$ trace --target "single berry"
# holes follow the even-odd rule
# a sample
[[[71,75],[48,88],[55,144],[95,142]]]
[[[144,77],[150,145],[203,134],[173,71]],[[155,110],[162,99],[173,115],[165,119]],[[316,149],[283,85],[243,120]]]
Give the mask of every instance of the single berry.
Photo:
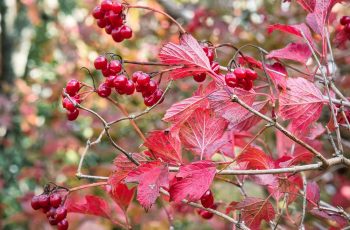
[[[132,76],[132,81],[136,83],[138,78],[142,75],[143,75],[143,72],[141,71],[136,71],[138,72],[134,72]]]
[[[105,28],[107,24],[107,23],[106,19],[102,18],[101,19],[97,19],[97,23],[98,27],[103,28]]]
[[[57,229],[60,230],[67,230],[69,226],[67,219],[64,219],[57,224]]]
[[[228,86],[233,88],[237,87],[237,79],[234,73],[230,72],[228,72],[225,76],[225,80],[227,86],[228,84]]]
[[[40,194],[42,195],[39,195],[38,201],[40,205],[41,208],[46,208],[50,207],[49,198],[49,196],[45,194]]]
[[[113,74],[108,70],[110,69],[106,68],[101,70],[102,74],[104,77],[107,77]]]
[[[124,38],[121,33],[121,29],[119,28],[114,28],[112,31],[111,35],[114,41],[116,42],[120,42],[124,40]]]
[[[99,96],[104,98],[108,97],[111,93],[111,88],[109,87],[104,83],[103,83],[101,84],[100,84],[97,90],[97,92]]]
[[[257,79],[257,74],[254,70],[250,69],[247,69],[245,70],[247,78],[253,81]]]
[[[123,8],[122,4],[118,2],[114,2],[112,5],[111,9],[114,13],[118,14],[122,12]]]
[[[101,55],[102,56],[97,57],[94,62],[94,64],[95,68],[100,70],[105,69],[107,68],[108,62],[106,57]]]
[[[110,0],[103,0],[101,3],[101,8],[104,12],[105,11],[113,10],[113,2]]]
[[[66,93],[70,95],[71,96],[75,96],[76,94],[80,89],[80,85],[79,81],[75,79],[72,79],[67,83],[66,88]]]
[[[200,216],[204,219],[211,219],[212,218],[214,214],[205,210],[201,210],[201,212],[199,212]]]
[[[340,20],[340,24],[345,26],[346,25],[350,23],[350,16],[343,16]]]
[[[113,26],[111,25],[107,25],[106,24],[105,31],[107,34],[111,34],[113,29]]]
[[[77,109],[73,111],[67,111],[67,118],[69,121],[73,121],[76,120],[79,115],[79,110]]]
[[[120,14],[112,12],[113,13],[109,14],[108,18],[110,22],[113,27],[121,27],[119,26],[123,25],[123,18],[122,14]]]
[[[104,11],[102,11],[100,5],[97,6],[93,9],[92,14],[95,19],[102,19],[104,16]]]
[[[122,69],[122,65],[120,61],[118,60],[113,60],[109,63],[108,67],[109,71],[113,74],[115,74],[119,73]]]
[[[252,89],[253,85],[253,84],[252,80],[246,79],[245,80],[245,84],[244,82],[243,89],[244,89],[248,91],[251,89]]]
[[[142,91],[142,96],[145,97],[152,95],[157,89],[158,85],[154,80],[150,80],[149,84],[146,87],[144,91]]]
[[[210,63],[212,63],[214,61],[215,55],[214,49],[210,48],[209,47],[207,54],[206,54],[208,58]]]
[[[114,81],[116,77],[115,75],[111,75],[107,77],[105,81],[105,83],[108,87],[113,88],[114,86]]]
[[[150,81],[150,77],[149,75],[144,73],[145,74],[140,75],[137,80],[137,85],[142,86],[140,87],[144,87],[148,85]]]
[[[55,208],[59,207],[61,203],[62,199],[60,195],[61,194],[55,193],[54,193],[50,195],[50,205]]]
[[[127,95],[132,95],[134,93],[135,89],[135,85],[133,81],[132,80],[128,80],[126,86],[125,84],[125,88],[124,90]]]
[[[41,206],[39,200],[39,196],[33,196],[31,200],[31,207],[35,210],[37,210],[41,208]]]
[[[125,88],[128,81],[127,77],[126,76],[122,74],[123,75],[119,75],[115,78],[114,82],[114,86],[117,90],[119,89],[123,89]]]
[[[239,67],[235,69],[234,69],[233,73],[237,76],[236,77],[238,80],[243,79],[246,77],[246,72],[244,68]]]
[[[198,83],[205,81],[206,77],[206,73],[199,73],[201,74],[197,74],[193,75],[193,78],[196,82],[200,82]]]
[[[56,208],[52,207],[51,207],[47,213],[46,211],[46,214],[47,218],[54,217],[56,213]]]
[[[348,34],[350,34],[350,23],[346,24],[344,27],[344,31]]]
[[[67,97],[65,98],[64,98],[62,102],[62,106],[67,110],[70,111],[74,111],[76,108],[69,98]],[[74,101],[73,97],[72,100]]]
[[[159,89],[157,90],[156,90],[154,94],[155,96],[155,100],[154,104],[158,102],[158,104],[161,104],[164,100],[164,96],[161,100],[161,98],[163,95],[163,91]]]
[[[208,208],[212,207],[214,204],[214,199],[213,194],[212,194],[210,189],[206,191],[202,196],[200,200],[201,200],[201,205],[202,203],[203,207]]]
[[[67,214],[67,210],[66,208],[61,206],[62,207],[57,208],[56,211],[54,218],[59,222],[66,218]]]
[[[128,39],[132,37],[132,29],[129,27],[125,25],[121,27],[120,30],[120,34],[124,39]]]
[[[53,226],[58,224],[59,221],[56,221],[58,220],[53,217],[49,217],[48,220],[51,226],[52,225]]]

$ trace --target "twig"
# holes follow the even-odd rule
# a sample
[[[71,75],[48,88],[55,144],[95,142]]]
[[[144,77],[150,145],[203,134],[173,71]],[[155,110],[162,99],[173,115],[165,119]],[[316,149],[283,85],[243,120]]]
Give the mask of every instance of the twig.
[[[306,200],[307,202],[306,195],[307,181],[306,177],[304,173],[302,173],[301,176],[302,176],[303,184],[303,197],[302,210],[302,214],[300,223],[299,230],[304,230],[305,228],[303,223],[305,218],[306,212]]]

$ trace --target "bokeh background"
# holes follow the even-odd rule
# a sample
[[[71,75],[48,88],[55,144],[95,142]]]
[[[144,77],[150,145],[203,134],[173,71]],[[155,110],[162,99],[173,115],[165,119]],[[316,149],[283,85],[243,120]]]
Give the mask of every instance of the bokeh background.
[[[131,9],[127,15],[127,23],[134,31],[133,39],[117,44],[101,29],[97,27],[90,11],[99,2],[91,0],[0,0],[1,12],[0,108],[0,229],[50,229],[44,215],[31,210],[29,201],[33,194],[40,194],[45,183],[52,182],[70,187],[90,182],[86,180],[78,180],[75,176],[80,154],[89,138],[96,138],[102,127],[99,122],[83,112],[75,122],[68,122],[61,106],[61,97],[62,89],[67,81],[73,77],[91,84],[91,79],[80,67],[86,67],[93,71],[93,61],[100,53],[111,52],[121,55],[126,60],[157,61],[158,49],[168,41],[176,41],[178,37],[177,27],[171,24],[165,17],[142,10]],[[199,40],[208,40],[214,43],[230,42],[238,46],[248,43],[260,45],[267,50],[281,48],[294,38],[279,33],[272,36],[267,35],[266,26],[275,23],[302,23],[306,14],[296,2],[250,0],[246,1],[211,0],[157,0],[127,1],[163,9],[179,21]],[[198,85],[190,78],[177,82],[163,104],[152,113],[136,122],[144,133],[155,128],[165,128],[166,124],[161,121],[164,111],[173,103],[189,96]],[[112,162],[117,153],[110,146],[107,140],[102,139],[102,143],[89,150],[82,172],[88,174],[108,176],[112,169]],[[146,213],[135,201],[128,210],[134,229],[167,229],[169,225],[165,212],[160,208]],[[118,139],[118,143],[131,151],[137,151],[142,142],[129,124],[125,121],[112,130],[113,137]],[[195,229],[199,222],[202,229],[224,228],[222,221],[216,218],[204,224],[197,215],[179,215],[174,216],[173,223],[176,229]],[[73,229],[117,229],[107,220],[91,216],[73,214],[68,217]],[[85,107],[92,108],[102,114],[109,120],[124,116],[106,101],[94,96],[85,101]],[[337,82],[345,93],[349,85],[349,57],[345,50],[334,50],[340,73]],[[130,113],[145,110],[141,95],[136,95],[131,97],[117,97],[118,101],[124,104]],[[324,187],[331,197],[342,183],[332,178],[324,178]],[[219,183],[215,194],[221,199],[230,201],[235,197]],[[229,49],[223,49],[218,52],[220,64],[226,66],[234,51]],[[126,65],[127,72],[139,70],[150,72],[156,71],[158,67],[143,67],[132,65]],[[341,15],[346,14],[346,9],[339,6],[333,10]],[[350,206],[349,198],[339,196],[345,206]],[[105,195],[101,190],[90,190],[85,193]],[[102,76],[98,72],[93,72],[95,79],[102,80]],[[341,16],[334,15],[332,21],[336,26],[336,19]],[[254,187],[254,193],[261,193],[258,187]],[[337,173],[347,176],[344,170]]]

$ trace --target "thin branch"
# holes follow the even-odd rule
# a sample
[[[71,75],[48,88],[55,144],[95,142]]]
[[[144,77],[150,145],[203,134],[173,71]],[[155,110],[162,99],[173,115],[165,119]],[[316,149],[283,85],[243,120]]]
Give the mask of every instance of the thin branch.
[[[306,212],[306,201],[307,203],[306,195],[307,181],[306,177],[304,173],[300,174],[302,175],[303,185],[303,197],[302,210],[302,214],[300,223],[299,230],[304,230],[305,228],[303,223],[305,218]]]

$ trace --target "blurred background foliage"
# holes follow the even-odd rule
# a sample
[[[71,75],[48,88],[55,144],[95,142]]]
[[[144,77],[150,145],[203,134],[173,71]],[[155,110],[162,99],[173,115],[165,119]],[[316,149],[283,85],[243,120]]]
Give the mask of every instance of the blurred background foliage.
[[[86,180],[77,180],[75,176],[80,154],[88,138],[96,138],[102,127],[99,122],[83,113],[75,123],[67,121],[61,105],[61,97],[62,89],[67,81],[73,77],[91,84],[91,80],[86,71],[79,70],[83,66],[93,70],[93,59],[100,53],[111,52],[121,55],[125,60],[156,61],[159,48],[167,41],[176,41],[178,37],[178,29],[162,16],[145,11],[132,9],[127,15],[127,23],[134,31],[133,39],[117,44],[97,26],[90,13],[98,1],[90,0],[1,0],[1,28],[0,123],[0,229],[48,229],[49,225],[43,216],[31,210],[29,200],[33,194],[41,193],[44,184],[51,182],[70,187],[90,182]],[[208,40],[214,43],[232,42],[238,47],[245,43],[257,44],[268,50],[281,48],[293,38],[283,35],[267,36],[266,26],[275,23],[301,23],[306,13],[294,2],[250,0],[231,1],[227,0],[170,0],[145,0],[128,2],[163,9],[176,18],[199,40]],[[144,133],[153,129],[166,127],[161,118],[165,110],[173,103],[191,95],[197,85],[191,78],[178,81],[162,105],[137,123]],[[112,169],[112,161],[117,153],[111,148],[105,139],[102,143],[89,150],[82,172],[88,174],[108,176]],[[137,203],[131,205],[129,212],[133,226],[137,229],[167,229],[169,225],[166,214],[163,209],[152,209],[147,215]],[[118,125],[112,132],[114,138],[118,138],[118,143],[131,151],[138,151],[142,142],[127,121]],[[68,217],[72,229],[116,229],[110,222],[95,217],[72,214]],[[92,96],[84,104],[98,111],[108,119],[114,119],[124,116],[104,100]],[[196,224],[202,222],[197,215],[184,215],[188,212],[193,213],[191,208],[179,207],[185,214],[175,216],[173,222],[176,229],[196,229]],[[118,101],[124,104],[130,113],[145,109],[140,94],[130,97],[119,97]],[[232,201],[240,193],[231,193],[225,184],[218,182],[214,189],[217,197],[226,201]],[[202,225],[201,229],[220,229],[226,227],[218,217]],[[229,48],[218,51],[220,64],[225,66],[233,53]],[[158,67],[146,67],[126,65],[128,73],[138,70],[153,72]],[[349,63],[349,59],[343,51],[336,51],[337,62],[341,64]],[[344,86],[349,85],[346,69],[337,80]],[[94,78],[101,80],[102,76],[93,71]],[[258,187],[254,187],[253,193],[262,194]],[[343,10],[336,7],[335,12]],[[91,193],[102,191],[87,191]]]

